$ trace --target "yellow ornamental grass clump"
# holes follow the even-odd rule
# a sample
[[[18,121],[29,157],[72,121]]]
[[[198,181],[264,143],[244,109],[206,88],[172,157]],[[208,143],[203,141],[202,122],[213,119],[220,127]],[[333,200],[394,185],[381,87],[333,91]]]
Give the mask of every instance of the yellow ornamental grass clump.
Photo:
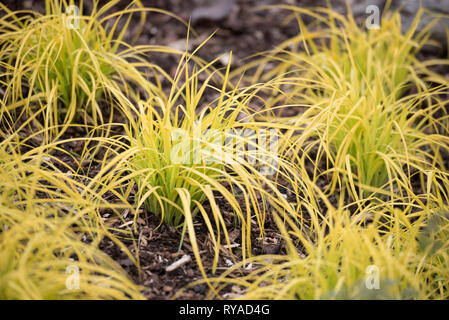
[[[449,90],[448,81],[430,71],[429,66],[447,63],[441,60],[421,62],[414,55],[427,42],[428,28],[416,34],[420,14],[408,32],[402,35],[399,14],[385,14],[378,30],[364,30],[350,17],[342,16],[328,9],[309,10],[299,8],[285,7],[297,14],[301,32],[298,36],[288,41],[260,62],[276,64],[275,69],[264,72],[264,63],[256,73],[256,78],[276,84],[269,105],[276,104],[278,109],[293,106],[301,106],[305,111],[297,116],[288,118],[269,118],[274,121],[291,125],[280,144],[282,153],[291,154],[292,160],[304,166],[312,165],[313,170],[309,170],[313,181],[326,184],[326,194],[331,196],[340,191],[347,195],[348,199],[361,205],[367,200],[401,202],[405,199],[412,202],[416,197],[427,198],[435,196],[447,199],[447,193],[444,187],[447,182],[447,165],[441,155],[449,152],[449,145],[446,104],[442,98]],[[324,25],[310,31],[303,23],[299,14],[308,14]]]
[[[424,212],[413,224],[407,214],[398,210],[391,212],[374,212],[375,219],[367,226],[350,217],[349,211],[330,209],[328,220],[314,226],[313,238],[309,237],[291,223],[292,231],[288,232],[282,221],[278,219],[279,227],[287,243],[288,255],[271,255],[254,257],[250,261],[255,271],[247,275],[235,276],[243,265],[238,265],[225,272],[220,278],[209,280],[216,283],[216,291],[220,291],[231,284],[240,286],[242,294],[234,297],[241,299],[403,299],[447,299],[449,295],[447,288],[449,277],[447,266],[448,260],[447,250],[449,243],[447,214],[435,211],[433,217],[437,217],[438,222],[431,223],[431,228]],[[423,229],[432,231],[421,235]],[[233,277],[226,277],[233,272]]]
[[[150,96],[148,100],[139,102],[136,107],[129,105],[139,117],[126,127],[127,135],[123,138],[126,142],[118,147],[124,151],[118,153],[116,170],[109,174],[108,187],[121,186],[127,181],[137,184],[136,207],[145,206],[146,210],[168,225],[183,228],[183,234],[187,233],[200,266],[201,262],[194,227],[194,220],[197,216],[206,226],[214,245],[215,257],[212,269],[215,273],[221,245],[231,246],[228,230],[229,213],[241,231],[241,249],[244,260],[251,252],[251,226],[257,225],[262,236],[270,205],[275,205],[283,209],[286,215],[296,216],[296,211],[278,190],[279,178],[289,182],[293,189],[296,185],[290,172],[295,171],[277,150],[278,130],[268,122],[254,122],[248,106],[257,94],[259,87],[239,89],[228,82],[229,67],[223,76],[211,67],[214,61],[204,66],[188,67],[192,62],[192,55],[186,53],[182,58],[169,96]],[[218,93],[218,97],[211,102],[204,102],[203,95],[207,89]],[[200,86],[198,79],[202,73],[207,74],[206,80]],[[221,78],[222,87],[213,85],[216,77]],[[223,201],[230,209],[223,210]],[[121,103],[130,104],[122,98]]]
[[[79,184],[59,172],[46,168],[44,156],[39,153],[39,147],[23,155],[17,152],[26,142],[17,144],[16,137],[12,136],[0,142],[0,299],[140,299],[142,296],[139,289],[114,260],[99,249],[99,244],[104,237],[108,237],[120,245],[120,242],[107,230],[98,214],[99,207],[108,208],[107,204],[101,203],[91,196],[87,189],[85,195],[80,194],[75,186]],[[131,256],[125,246],[120,246]]]
[[[448,81],[430,71],[429,66],[448,63],[441,60],[419,62],[415,55],[426,41],[427,29],[417,35],[415,31],[420,15],[406,35],[402,33],[398,14],[384,17],[378,30],[362,30],[351,17],[344,17],[328,9],[312,10],[282,6],[296,13],[301,33],[258,61],[261,66],[256,72],[254,80],[272,84],[265,92],[272,93],[267,102],[269,108],[278,109],[300,106],[305,112],[292,117],[259,116],[265,121],[272,121],[287,128],[280,142],[280,153],[290,155],[302,176],[298,190],[302,196],[298,213],[308,218],[299,223],[286,216],[278,217],[279,210],[273,211],[286,244],[288,254],[255,257],[230,269],[219,278],[210,280],[215,286],[210,297],[215,297],[231,284],[241,286],[241,293],[223,296],[247,299],[448,299],[447,246],[447,211],[449,178],[446,158],[449,150],[446,103],[442,98],[449,92]],[[298,14],[309,14],[325,26],[318,25],[310,32]],[[252,273],[237,273],[252,262]]]
[[[111,12],[119,0],[110,1],[100,8],[98,1],[93,1],[93,10],[88,14],[83,11],[83,1],[79,2],[60,0],[45,0],[46,14],[40,14],[33,11],[13,12],[0,3],[0,9],[3,13],[0,23],[0,63],[6,70],[4,77],[5,89],[4,101],[10,111],[14,111],[17,118],[24,114],[29,117],[36,113],[41,115],[38,123],[41,127],[50,128],[57,133],[66,130],[68,125],[74,121],[97,125],[107,122],[105,115],[109,116],[109,123],[113,119],[114,109],[114,88],[126,94],[129,99],[136,99],[140,94],[133,89],[136,85],[145,93],[153,90],[158,91],[158,86],[147,79],[156,76],[155,84],[159,81],[157,77],[167,76],[160,67],[149,62],[144,57],[147,53],[159,49],[153,46],[131,46],[123,40],[134,14],[141,14],[141,26],[145,23],[146,12],[151,11],[173,15],[162,10],[146,8],[137,0],[131,1],[124,10]]]
[[[58,216],[58,211],[45,206],[39,207],[35,206],[25,210],[20,210],[2,205],[0,209],[23,219],[12,224],[5,224],[4,214],[0,218],[3,227],[0,230],[0,299],[7,299],[97,299],[142,299],[139,289],[115,261],[93,245],[84,242],[81,235],[73,232],[70,224],[77,222],[80,218],[75,215]]]

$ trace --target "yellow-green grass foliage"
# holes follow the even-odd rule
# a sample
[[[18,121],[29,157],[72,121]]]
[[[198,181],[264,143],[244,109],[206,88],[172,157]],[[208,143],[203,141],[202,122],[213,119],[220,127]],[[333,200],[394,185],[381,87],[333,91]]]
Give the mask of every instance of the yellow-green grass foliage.
[[[449,241],[447,212],[449,181],[447,158],[449,147],[445,94],[449,91],[447,80],[431,71],[434,65],[447,64],[446,60],[418,61],[415,54],[427,40],[428,32],[415,33],[420,15],[407,33],[402,35],[399,15],[386,13],[378,30],[364,30],[350,17],[345,17],[327,9],[313,10],[283,6],[294,12],[301,29],[301,33],[255,63],[260,64],[253,81],[266,83],[272,94],[266,102],[271,110],[300,106],[305,111],[297,116],[286,118],[260,116],[265,121],[272,121],[289,129],[282,137],[280,154],[291,154],[291,162],[296,164],[302,183],[297,185],[301,195],[298,213],[305,219],[296,221],[285,215],[276,219],[286,244],[287,255],[259,256],[233,267],[219,278],[210,281],[218,284],[210,296],[214,296],[230,284],[241,286],[241,293],[233,296],[249,299],[447,299],[449,275],[447,270]],[[318,24],[306,28],[299,13],[311,15]],[[247,269],[239,277],[233,274],[243,267]],[[374,278],[378,274],[379,290]]]
[[[115,144],[123,150],[116,158],[116,170],[108,174],[110,181],[106,182],[109,187],[125,185],[127,181],[137,184],[136,209],[144,205],[149,213],[153,214],[163,223],[177,227],[183,227],[189,236],[196,256],[200,260],[194,227],[194,219],[197,215],[205,224],[214,245],[215,255],[213,270],[215,270],[221,246],[226,245],[231,249],[231,242],[228,234],[229,220],[234,221],[241,231],[241,248],[244,259],[251,251],[251,228],[257,225],[262,235],[270,205],[277,205],[287,214],[295,216],[296,212],[278,189],[279,180],[288,181],[287,186],[297,186],[290,173],[295,170],[276,150],[277,135],[282,133],[269,122],[254,122],[249,106],[259,90],[259,86],[240,88],[228,82],[229,65],[224,75],[212,68],[214,61],[203,66],[191,66],[193,59],[191,54],[185,54],[182,58],[170,92],[167,96],[152,96],[134,106],[123,98],[119,100],[140,116],[126,127],[127,133],[123,141]],[[217,93],[217,98],[209,102],[205,101],[203,95],[208,90]],[[220,78],[221,87],[213,85],[215,79]],[[205,80],[200,86],[198,78],[205,74]],[[247,128],[252,136],[242,134]]]
[[[104,225],[99,214],[100,208],[108,208],[107,203],[103,203],[79,183],[51,166],[50,155],[41,152],[42,147],[20,154],[20,149],[24,148],[25,143],[19,144],[17,136],[3,137],[0,146],[0,299],[142,299],[139,288],[113,259],[99,249],[99,244],[105,236],[120,244],[116,236],[112,235]],[[132,257],[125,247],[121,245],[122,249]]]
[[[159,88],[147,79],[156,77],[154,83],[158,83],[158,75],[164,77],[165,73],[156,65],[149,62],[144,56],[155,48],[151,46],[132,46],[124,41],[125,34],[131,30],[130,23],[133,15],[141,15],[141,24],[145,23],[146,11],[164,12],[163,10],[143,8],[139,0],[131,1],[124,10],[112,11],[118,0],[110,1],[100,7],[98,1],[93,1],[93,9],[89,14],[85,13],[82,1],[76,3],[79,7],[75,9],[73,1],[57,0],[45,0],[46,14],[26,10],[12,13],[5,5],[0,4],[3,15],[0,21],[0,64],[4,71],[0,80],[5,87],[4,102],[10,112],[14,111],[16,120],[23,115],[30,116],[39,112],[41,121],[36,123],[42,127],[50,128],[56,132],[67,127],[74,120],[96,125],[104,123],[104,114],[112,119],[114,112],[114,89],[121,90],[130,100]]]

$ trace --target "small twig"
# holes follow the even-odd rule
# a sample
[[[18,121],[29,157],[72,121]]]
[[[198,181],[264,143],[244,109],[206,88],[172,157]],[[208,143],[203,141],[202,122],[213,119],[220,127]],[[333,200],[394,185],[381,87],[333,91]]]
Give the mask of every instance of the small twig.
[[[185,264],[191,261],[191,257],[188,255],[184,255],[182,258],[173,263],[169,266],[166,268],[166,272],[170,272],[175,270]]]

